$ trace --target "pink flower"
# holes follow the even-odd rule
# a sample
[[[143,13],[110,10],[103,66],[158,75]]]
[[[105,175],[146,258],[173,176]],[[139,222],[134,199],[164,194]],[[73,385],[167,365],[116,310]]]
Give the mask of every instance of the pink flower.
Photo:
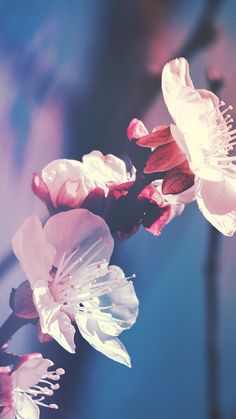
[[[130,358],[123,345],[117,337],[122,331],[131,327],[135,322],[138,311],[138,301],[131,281],[125,278],[123,271],[118,266],[108,266],[113,249],[113,240],[109,229],[104,220],[85,209],[75,209],[52,216],[43,227],[38,217],[33,216],[26,219],[13,238],[13,249],[30,283],[33,293],[33,300],[38,313],[42,332],[51,336],[62,346],[71,353],[75,352],[74,336],[75,330],[73,323],[76,323],[83,337],[95,348],[109,357],[130,367]]]
[[[99,151],[94,151],[84,156],[81,162],[73,160],[59,159],[51,162],[42,170],[41,174],[35,174],[33,178],[32,185],[33,189],[37,196],[49,206],[56,208],[60,207],[69,208],[79,208],[89,194],[97,188],[101,189],[106,197],[109,190],[109,186],[125,182],[134,179],[135,175],[134,171],[128,173],[124,162],[111,154],[105,156]]]
[[[232,129],[232,117],[227,113],[232,107],[224,108],[225,104],[219,100],[217,96],[207,90],[202,90],[195,89],[190,76],[188,62],[183,58],[178,58],[166,64],[162,74],[162,88],[165,101],[171,115],[176,125],[171,125],[171,134],[180,148],[185,154],[188,160],[190,168],[195,175],[195,187],[197,202],[200,209],[209,222],[225,235],[232,236],[236,229],[236,168],[235,163],[236,157],[231,155],[235,144],[236,131]]]
[[[60,368],[54,371],[48,371],[48,368],[54,365],[52,361],[43,358],[41,354],[35,353],[36,354],[24,355],[22,356],[20,361],[14,370],[12,370],[8,367],[0,367],[0,417],[3,419],[14,419],[15,417],[18,419],[38,419],[40,414],[39,410],[39,406],[55,409],[59,409],[56,404],[46,404],[44,401],[45,397],[53,395],[55,390],[59,389],[59,384],[53,382],[60,380],[60,376],[64,374],[64,370]]]

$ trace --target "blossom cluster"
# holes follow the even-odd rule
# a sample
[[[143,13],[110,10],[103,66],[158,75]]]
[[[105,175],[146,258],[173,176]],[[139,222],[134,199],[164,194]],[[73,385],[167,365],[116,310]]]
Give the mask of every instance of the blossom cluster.
[[[137,318],[139,303],[132,280],[136,275],[127,277],[121,268],[110,264],[114,246],[114,235],[121,239],[127,239],[142,226],[156,237],[172,219],[183,212],[185,205],[196,200],[199,208],[208,221],[222,233],[230,237],[236,231],[236,184],[235,157],[233,153],[236,131],[232,129],[232,120],[224,103],[211,91],[195,89],[189,74],[189,65],[183,57],[165,64],[162,75],[162,88],[164,99],[174,123],[169,125],[158,125],[150,133],[141,121],[135,118],[128,125],[127,157],[126,162],[111,154],[104,155],[99,151],[93,151],[83,157],[82,161],[59,159],[51,162],[38,173],[33,174],[32,190],[45,204],[48,210],[48,220],[43,224],[37,215],[29,216],[19,228],[12,239],[12,248],[27,279],[11,294],[10,305],[15,316],[37,324],[39,341],[43,343],[54,340],[71,354],[76,353],[75,334],[77,329],[85,340],[97,350],[111,359],[130,367],[131,363],[130,356],[119,338],[120,334],[134,325]],[[58,381],[65,370],[59,368],[54,371],[48,369],[54,364],[40,354],[18,355],[12,364],[0,367],[0,418],[12,418],[35,419],[39,417],[39,405],[57,409],[56,403],[46,404],[44,398],[52,395],[59,387]],[[8,355],[3,345],[1,353]]]

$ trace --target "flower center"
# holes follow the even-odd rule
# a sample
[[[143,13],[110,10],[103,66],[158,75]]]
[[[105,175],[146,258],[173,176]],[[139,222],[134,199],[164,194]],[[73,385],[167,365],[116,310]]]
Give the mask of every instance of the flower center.
[[[60,380],[61,375],[65,373],[64,369],[60,368],[54,371],[50,371],[45,375],[38,381],[37,385],[34,385],[26,390],[23,390],[19,388],[15,388],[12,393],[16,393],[25,394],[32,399],[32,400],[36,405],[53,409],[58,409],[58,405],[54,404],[48,404],[43,402],[46,396],[52,396],[55,390],[58,390],[60,386],[59,383],[52,383]]]
[[[108,262],[105,258],[96,262],[92,262],[100,250],[101,238],[92,245],[80,257],[80,249],[78,248],[68,256],[68,252],[64,252],[61,260],[58,266],[54,279],[49,285],[50,290],[55,300],[61,304],[61,308],[69,315],[73,316],[76,311],[76,315],[83,314],[90,318],[96,318],[96,320],[110,321],[111,317],[110,311],[116,308],[116,305],[110,302],[106,296],[116,289],[120,288],[128,284],[124,279],[128,280],[135,277],[135,274],[129,278],[125,278],[121,276],[119,268],[113,267],[108,269]],[[121,319],[112,318],[122,324]]]

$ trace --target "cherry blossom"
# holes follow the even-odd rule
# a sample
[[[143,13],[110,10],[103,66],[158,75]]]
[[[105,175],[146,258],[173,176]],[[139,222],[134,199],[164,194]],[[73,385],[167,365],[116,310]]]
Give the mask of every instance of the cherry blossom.
[[[232,236],[236,229],[236,157],[232,155],[236,137],[236,130],[232,128],[232,119],[229,112],[232,108],[231,106],[226,107],[224,102],[220,101],[218,97],[210,91],[201,89],[195,89],[190,77],[188,62],[183,58],[178,58],[166,64],[162,74],[162,88],[165,101],[169,111],[175,123],[170,126],[171,134],[181,150],[186,156],[191,170],[195,176],[195,187],[197,202],[200,209],[209,222],[225,235]]]
[[[75,332],[74,322],[76,323],[83,337],[95,348],[109,357],[130,367],[130,358],[123,345],[117,337],[122,331],[131,327],[135,322],[138,311],[138,301],[132,283],[118,266],[108,266],[113,249],[113,240],[108,227],[103,219],[84,209],[76,209],[59,213],[51,217],[43,227],[38,217],[34,216],[27,218],[18,230],[12,240],[14,251],[30,283],[33,293],[33,300],[38,313],[42,332],[51,336],[63,347],[71,353],[75,352],[74,336]]]
[[[98,189],[102,190],[104,196],[108,196],[109,186],[118,184],[129,181],[135,178],[135,173],[133,169],[130,174],[126,168],[125,163],[120,159],[111,154],[104,155],[99,151],[95,150],[83,157],[82,162],[66,159],[60,159],[52,161],[42,170],[41,174],[34,174],[32,182],[33,189],[37,196],[50,207],[55,208],[79,208],[89,194]]]
[[[15,417],[18,419],[38,419],[40,415],[39,407],[47,407],[53,409],[58,409],[57,404],[48,404],[45,402],[45,398],[53,395],[55,390],[59,389],[59,384],[55,382],[60,380],[60,376],[65,373],[63,369],[59,368],[53,371],[54,370],[47,370],[54,365],[52,361],[44,358],[38,353],[33,353],[35,354],[23,355],[19,362],[13,370],[9,367],[0,367],[0,417],[3,419],[14,419]]]

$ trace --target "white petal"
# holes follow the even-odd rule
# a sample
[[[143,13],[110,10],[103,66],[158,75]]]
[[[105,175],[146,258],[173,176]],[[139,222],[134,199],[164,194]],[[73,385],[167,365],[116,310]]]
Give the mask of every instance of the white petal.
[[[45,237],[39,217],[35,215],[26,219],[13,237],[12,242],[13,250],[20,263],[22,268],[30,282],[32,287],[38,280],[50,280],[50,276],[49,273],[52,267],[56,251],[52,245],[48,243]]]
[[[129,355],[126,350],[124,346],[118,338],[110,337],[112,336],[107,335],[100,330],[99,326],[96,321],[87,321],[82,316],[78,316],[76,320],[78,326],[81,334],[94,348],[108,357],[131,368],[131,363]]]
[[[195,182],[196,188],[196,193],[198,198],[202,199],[207,210],[211,213],[217,215],[223,215],[231,211],[236,210],[236,180],[229,176],[225,175],[222,181],[218,182],[208,181],[208,180],[196,178]]]
[[[55,302],[48,288],[48,284],[44,281],[40,281],[34,285],[33,294],[34,302],[38,312],[40,321],[41,328],[43,333],[47,333],[51,336],[66,350],[74,354],[75,350],[74,338],[75,330],[68,315],[61,311],[61,305]]]
[[[47,222],[44,228],[46,239],[55,247],[57,254],[54,263],[57,267],[65,251],[69,256],[75,249],[79,250],[77,257],[79,258],[92,246],[97,242],[97,244],[87,257],[91,259],[90,263],[99,262],[103,259],[109,261],[112,253],[114,244],[109,228],[105,222],[101,217],[95,215],[89,211],[84,209],[75,209],[70,211],[60,213],[50,218]]]
[[[13,386],[21,389],[22,390],[27,390],[32,386],[38,383],[41,378],[46,375],[48,368],[53,365],[53,362],[47,359],[44,359],[40,353],[31,354],[25,357],[25,361],[23,358],[22,362],[12,374]]]
[[[16,392],[14,393],[13,394],[13,400],[14,408],[16,416],[17,419],[39,419],[40,412],[38,407],[32,400],[28,395],[22,393]]]
[[[138,313],[138,307],[139,303],[133,286],[132,282],[127,280],[122,270],[117,266],[109,266],[108,273],[105,277],[101,277],[101,281],[107,281],[107,287],[113,290],[100,298],[100,306],[111,306],[111,308],[106,311],[110,317],[104,323],[101,319],[97,320],[100,329],[105,333],[109,335],[116,336],[120,334],[123,330],[128,329],[135,323]],[[117,285],[111,286],[108,284],[112,281],[117,282]],[[99,280],[97,282],[99,285]]]
[[[106,185],[114,185],[127,182],[131,179],[127,171],[124,161],[111,154],[104,155],[99,151],[95,150],[88,154],[83,157],[83,163],[93,179],[95,180],[96,186],[103,188],[106,192]]]
[[[199,208],[203,214],[206,219],[217,229],[223,234],[230,237],[235,233],[236,229],[236,211],[234,210],[231,211],[225,214],[221,215],[214,214],[209,211],[206,206],[205,203],[200,194],[198,194],[197,197],[197,201]]]
[[[76,203],[78,206],[84,200],[89,192],[95,187],[94,183],[91,179],[88,172],[87,173],[82,163],[75,160],[63,159],[59,159],[51,162],[42,170],[42,177],[43,181],[47,184],[52,201],[54,206],[56,207],[59,205],[67,205],[66,195],[69,200],[69,190],[64,196],[64,202],[60,197],[60,202],[58,202],[58,198],[61,194],[62,188],[68,189],[67,184],[69,182],[79,182],[77,190]]]
[[[194,88],[189,72],[189,66],[187,60],[183,58],[179,58],[171,61],[164,66],[162,73],[162,90],[165,102],[172,117],[175,121],[175,116],[176,100],[180,94],[180,90],[184,87]]]

